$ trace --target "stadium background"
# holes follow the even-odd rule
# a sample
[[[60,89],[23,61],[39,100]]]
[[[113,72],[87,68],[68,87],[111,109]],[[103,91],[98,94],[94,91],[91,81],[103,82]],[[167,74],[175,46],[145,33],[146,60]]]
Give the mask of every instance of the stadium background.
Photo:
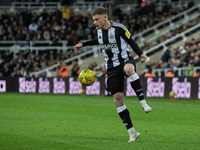
[[[0,149],[5,150],[41,150],[108,150],[136,149],[141,150],[151,149],[156,150],[199,150],[200,128],[200,80],[199,76],[200,64],[200,31],[200,0],[151,0],[147,1],[133,0],[88,1],[84,0],[1,0],[0,5]],[[137,98],[131,88],[127,79],[125,79],[125,96],[124,100],[131,113],[131,117],[135,128],[141,133],[141,137],[134,143],[128,143],[128,134],[116,111],[112,97],[105,91],[106,73],[101,49],[97,46],[83,48],[81,54],[77,54],[73,47],[77,42],[94,38],[95,30],[90,13],[96,6],[105,6],[109,11],[109,18],[126,25],[130,31],[134,40],[138,43],[149,59],[145,64],[137,63],[137,72],[140,76],[143,84],[147,102],[152,108],[152,112],[147,114],[143,112]],[[85,68],[90,68],[97,74],[97,80],[91,87],[82,87],[77,78],[78,73]],[[171,91],[175,92],[175,97],[168,98]],[[85,95],[80,95],[81,89],[85,89]],[[132,52],[133,57],[138,61],[137,56]]]
[[[200,68],[200,39],[199,24],[200,20],[199,15],[199,1],[191,0],[184,3],[182,0],[170,1],[102,1],[41,1],[16,1],[1,1],[1,16],[0,20],[1,24],[0,35],[0,78],[0,92],[20,92],[21,86],[27,94],[30,88],[26,85],[33,80],[40,80],[32,78],[40,77],[42,81],[54,80],[54,78],[59,81],[61,77],[67,77],[65,81],[66,89],[64,93],[70,93],[68,85],[70,77],[74,77],[77,82],[78,89],[83,88],[78,84],[77,77],[78,73],[83,69],[88,68],[94,71],[98,77],[104,78],[106,74],[106,70],[104,66],[103,56],[99,47],[95,46],[83,48],[81,54],[77,54],[73,47],[76,43],[94,38],[95,36],[95,28],[92,21],[90,13],[95,7],[101,6],[106,7],[109,11],[109,18],[115,21],[121,22],[127,26],[133,37],[148,57],[148,61],[143,64],[137,63],[137,72],[142,78],[153,77],[156,82],[162,78],[162,81],[169,82],[166,78],[168,72],[172,73],[172,76],[179,78],[176,85],[179,90],[175,90],[173,86],[173,80],[170,80],[171,86],[164,87],[165,91],[164,97],[168,97],[168,91],[174,91],[178,98],[188,98],[199,99],[200,84],[198,80]],[[45,84],[41,85],[37,81],[34,91],[39,93],[39,86],[45,88]],[[52,83],[46,85],[48,89],[46,93],[53,93],[51,89],[55,86]],[[159,93],[156,83],[151,91]],[[26,82],[20,85],[20,77],[24,77]],[[104,91],[104,81],[102,81],[100,91]],[[146,94],[147,92],[148,84],[144,78]],[[138,61],[137,57],[133,51],[131,51],[132,56]],[[8,80],[16,80],[11,84]],[[14,86],[16,90],[9,90]],[[74,93],[78,95],[81,91]],[[188,79],[191,77],[196,77],[193,79]]]

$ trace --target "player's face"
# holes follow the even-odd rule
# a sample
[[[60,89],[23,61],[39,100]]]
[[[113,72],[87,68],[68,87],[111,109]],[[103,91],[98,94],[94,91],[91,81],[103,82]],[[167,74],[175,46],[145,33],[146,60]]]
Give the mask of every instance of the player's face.
[[[107,16],[105,15],[96,15],[92,16],[93,18],[94,24],[97,28],[98,29],[103,29],[104,25],[105,27]]]

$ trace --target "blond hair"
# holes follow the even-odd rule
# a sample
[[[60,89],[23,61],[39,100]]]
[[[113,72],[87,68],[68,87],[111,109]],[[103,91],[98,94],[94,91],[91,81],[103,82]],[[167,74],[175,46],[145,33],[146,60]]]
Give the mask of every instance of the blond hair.
[[[97,15],[101,15],[106,14],[107,16],[107,9],[103,7],[98,7],[92,11],[92,16]]]

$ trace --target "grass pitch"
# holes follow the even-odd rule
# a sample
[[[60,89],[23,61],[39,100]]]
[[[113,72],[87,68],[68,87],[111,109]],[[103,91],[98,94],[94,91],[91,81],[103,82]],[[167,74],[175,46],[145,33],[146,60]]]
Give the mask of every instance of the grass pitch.
[[[3,94],[0,94],[0,149],[3,150],[83,150],[126,150],[130,149],[141,150],[189,150],[200,150],[200,100],[180,100],[158,99],[147,99],[148,103],[153,109],[152,113],[147,114],[142,110],[137,98],[125,97],[125,103],[130,112],[134,127],[141,135],[139,139],[134,143],[128,143],[129,137],[126,129],[119,117],[113,102],[112,97],[96,96],[90,96],[54,95],[24,94],[10,93]]]

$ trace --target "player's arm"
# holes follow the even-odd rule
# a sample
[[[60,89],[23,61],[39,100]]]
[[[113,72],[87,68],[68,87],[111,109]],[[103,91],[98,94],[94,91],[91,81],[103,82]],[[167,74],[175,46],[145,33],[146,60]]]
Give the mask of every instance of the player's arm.
[[[127,41],[131,47],[136,53],[139,57],[140,58],[140,62],[142,63],[146,61],[147,59],[146,55],[144,54],[143,54],[142,50],[141,50],[136,42],[131,38],[129,39],[127,40],[129,41]]]
[[[123,37],[131,47],[136,53],[139,57],[140,58],[140,62],[142,62],[142,63],[146,61],[147,59],[147,58],[145,54],[144,55],[141,49],[140,49],[138,45],[131,37],[131,35],[129,31],[127,31],[129,30],[125,28],[126,30],[123,29],[123,34],[122,32],[123,36]]]
[[[99,44],[98,39],[92,39],[94,40],[90,40],[82,43],[79,43],[74,46],[77,52],[80,53],[81,48],[85,46],[98,45]]]

